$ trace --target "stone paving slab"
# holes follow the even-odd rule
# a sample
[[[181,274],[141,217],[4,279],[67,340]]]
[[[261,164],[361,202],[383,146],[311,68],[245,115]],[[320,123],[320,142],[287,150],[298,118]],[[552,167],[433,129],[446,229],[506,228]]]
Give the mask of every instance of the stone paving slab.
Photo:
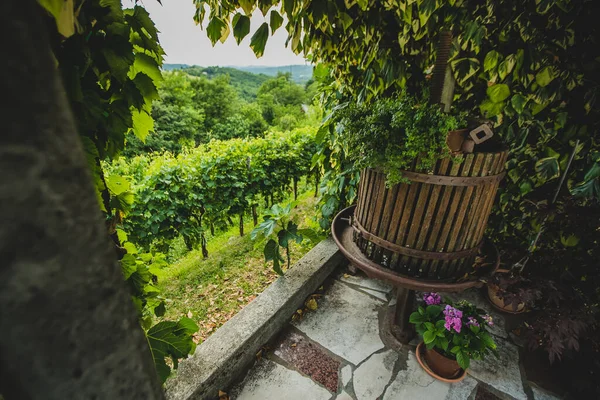
[[[283,399],[290,400],[329,400],[333,395],[326,389],[314,383],[311,379],[270,360],[261,359],[249,373],[238,390],[234,389],[231,394],[230,399],[253,400]]]
[[[450,389],[450,385],[435,379],[426,373],[419,365],[413,352],[410,352],[408,356],[407,365],[406,369],[400,371],[385,392],[382,400],[413,399],[444,400]]]
[[[519,355],[518,348],[514,345],[503,339],[495,337],[499,358],[490,355],[483,361],[472,360],[468,373],[474,378],[487,384],[497,390],[519,400],[527,400],[527,396],[524,390],[519,364]]]
[[[388,301],[387,297],[385,293],[370,289],[366,288],[361,288],[359,291],[363,292],[377,298],[378,299],[383,301],[386,302]]]
[[[349,365],[347,365],[341,369],[341,380],[342,388],[345,388],[353,377],[352,367]]]
[[[365,277],[361,275],[356,275],[344,274],[338,279],[342,282],[347,283],[358,286],[361,288],[364,288],[376,291],[381,292],[386,294],[392,292],[393,286],[383,281],[374,279],[370,279]]]
[[[558,400],[562,399],[562,398],[554,394],[544,390],[536,386],[532,386],[532,389],[534,400]]]
[[[295,326],[307,336],[333,353],[355,365],[359,364],[373,353],[385,347],[379,336],[379,327],[377,311],[384,303],[336,281],[319,302],[319,307],[315,312],[309,313],[301,320],[293,322]]]
[[[353,376],[353,384],[354,390],[357,400],[370,400],[378,398],[383,393],[393,374],[394,367],[399,357],[398,353],[392,350],[374,354],[356,369]]]

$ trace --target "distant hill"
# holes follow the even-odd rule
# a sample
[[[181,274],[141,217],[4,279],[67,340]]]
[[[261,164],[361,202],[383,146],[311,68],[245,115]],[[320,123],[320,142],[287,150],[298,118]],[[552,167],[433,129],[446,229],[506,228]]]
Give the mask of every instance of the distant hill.
[[[269,76],[262,74],[256,74],[239,70],[231,67],[209,67],[189,66],[181,69],[181,70],[193,76],[205,76],[210,79],[223,75],[229,75],[230,79],[230,83],[236,90],[241,98],[247,101],[252,101],[256,98],[257,92],[262,83],[270,78]]]
[[[185,64],[163,64],[162,68],[164,69],[162,70],[168,71],[172,70],[181,69],[189,67],[189,65]]]
[[[220,75],[229,75],[231,84],[237,91],[240,97],[248,101],[255,99],[259,86],[266,80],[280,72],[285,73],[291,73],[293,82],[304,85],[312,76],[312,66],[308,65],[294,65],[274,67],[255,66],[241,67],[209,67],[191,66],[184,64],[164,64],[163,69],[167,71],[179,69],[193,76],[205,76],[210,79]]]
[[[257,74],[264,74],[270,76],[276,76],[279,72],[284,73],[291,73],[293,81],[299,84],[304,84],[312,78],[313,66],[311,65],[289,65],[285,66],[277,66],[273,67],[267,66],[257,66],[233,67],[237,69]]]

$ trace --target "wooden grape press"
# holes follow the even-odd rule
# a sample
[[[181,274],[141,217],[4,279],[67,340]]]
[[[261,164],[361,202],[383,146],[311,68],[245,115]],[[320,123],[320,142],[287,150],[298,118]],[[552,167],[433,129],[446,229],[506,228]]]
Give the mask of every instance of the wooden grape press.
[[[362,270],[370,277],[387,281],[397,287],[397,300],[392,321],[392,332],[401,343],[408,343],[414,334],[408,320],[413,308],[415,291],[458,292],[483,285],[483,280],[493,274],[500,264],[499,254],[492,242],[483,237],[499,184],[505,173],[504,167],[508,156],[507,149],[483,143],[475,152],[463,156],[462,162],[449,159],[440,159],[430,173],[409,169],[401,173],[409,182],[387,187],[385,174],[375,169],[366,169],[361,172],[357,204],[341,211],[332,222],[332,235],[341,251],[352,265]],[[435,78],[442,74],[452,79],[447,66],[448,52],[451,35],[442,32],[432,84],[448,86],[441,80]],[[453,90],[432,87],[432,100],[445,106],[448,112]]]

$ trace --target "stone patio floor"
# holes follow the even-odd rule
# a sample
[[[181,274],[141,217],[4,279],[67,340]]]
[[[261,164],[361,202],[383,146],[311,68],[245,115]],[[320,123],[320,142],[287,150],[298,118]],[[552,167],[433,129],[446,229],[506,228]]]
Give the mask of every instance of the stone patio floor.
[[[411,399],[440,400],[467,399],[481,400],[506,399],[552,400],[558,397],[539,388],[527,380],[520,365],[519,349],[511,340],[505,329],[504,317],[492,308],[476,289],[457,294],[446,295],[454,300],[465,299],[488,311],[496,323],[492,332],[498,345],[500,358],[490,357],[484,362],[472,361],[467,377],[461,383],[449,384],[430,377],[418,364],[414,351],[420,339],[416,339],[408,346],[400,346],[385,333],[386,329],[380,329],[387,321],[388,312],[395,300],[392,287],[380,281],[368,279],[358,274],[354,276],[342,269],[326,287],[324,294],[318,298],[318,308],[291,322],[281,335],[267,348],[242,381],[230,390],[230,399],[251,400],[283,399],[290,400],[370,400]]]

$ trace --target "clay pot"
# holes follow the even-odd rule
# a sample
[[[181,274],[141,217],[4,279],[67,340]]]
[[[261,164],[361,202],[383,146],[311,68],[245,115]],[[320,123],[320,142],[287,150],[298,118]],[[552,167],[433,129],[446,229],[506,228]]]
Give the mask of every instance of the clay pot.
[[[520,302],[515,311],[514,304],[505,305],[504,300],[497,295],[499,288],[498,286],[488,282],[487,288],[488,296],[491,303],[498,309],[504,312],[515,314],[521,313],[525,311],[525,304]]]
[[[446,357],[438,352],[434,349],[424,349],[424,358],[427,364],[432,371],[443,378],[450,379],[458,377],[461,373],[461,369],[457,361]]]
[[[446,143],[451,152],[456,153],[461,152],[462,146],[465,139],[469,130],[467,129],[463,129],[461,130],[449,131],[446,139]]]

